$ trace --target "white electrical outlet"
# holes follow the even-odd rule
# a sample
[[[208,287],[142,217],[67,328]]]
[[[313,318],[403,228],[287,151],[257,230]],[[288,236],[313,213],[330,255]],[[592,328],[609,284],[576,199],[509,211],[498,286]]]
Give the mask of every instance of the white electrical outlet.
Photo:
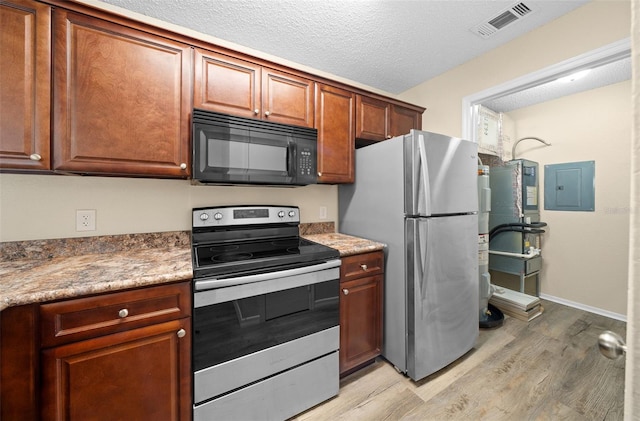
[[[76,210],[76,231],[96,231],[96,209],[88,209],[86,210]]]
[[[327,219],[327,207],[325,206],[320,206],[319,211],[319,218],[322,219]]]

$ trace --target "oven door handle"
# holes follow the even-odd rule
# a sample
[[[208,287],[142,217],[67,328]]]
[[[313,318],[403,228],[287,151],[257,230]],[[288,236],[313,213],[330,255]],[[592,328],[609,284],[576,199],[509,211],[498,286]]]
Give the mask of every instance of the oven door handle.
[[[257,282],[265,281],[273,279],[304,274],[337,267],[341,265],[340,259],[337,259],[319,264],[297,268],[271,272],[252,275],[229,278],[217,279],[211,279],[195,281],[194,288],[197,292],[211,289]]]

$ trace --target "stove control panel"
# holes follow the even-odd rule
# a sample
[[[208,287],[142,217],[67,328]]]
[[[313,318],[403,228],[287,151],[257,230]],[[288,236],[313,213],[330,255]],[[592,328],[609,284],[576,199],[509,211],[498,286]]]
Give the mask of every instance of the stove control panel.
[[[193,215],[192,226],[195,228],[201,227],[224,226],[242,225],[263,224],[272,224],[285,222],[290,223],[300,223],[300,213],[298,207],[286,206],[228,206],[224,207],[198,208],[193,209]]]

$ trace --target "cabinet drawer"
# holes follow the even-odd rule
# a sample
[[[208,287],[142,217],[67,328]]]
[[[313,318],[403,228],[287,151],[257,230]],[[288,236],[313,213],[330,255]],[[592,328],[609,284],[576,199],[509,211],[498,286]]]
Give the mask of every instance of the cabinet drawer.
[[[173,284],[128,291],[119,292],[40,305],[42,347],[49,347],[91,338],[153,324],[191,316],[191,291],[189,282]]]
[[[361,277],[362,276],[381,273],[383,272],[383,267],[384,253],[381,251],[374,252],[342,257],[341,274],[341,280],[343,281]]]

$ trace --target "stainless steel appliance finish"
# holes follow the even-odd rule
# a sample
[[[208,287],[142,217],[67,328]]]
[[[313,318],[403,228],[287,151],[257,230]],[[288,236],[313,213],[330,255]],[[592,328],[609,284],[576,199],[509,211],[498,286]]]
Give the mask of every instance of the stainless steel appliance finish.
[[[201,184],[255,184],[278,185],[300,185],[315,184],[317,180],[317,129],[294,126],[227,115],[203,110],[193,109],[193,182]]]
[[[229,419],[286,419],[337,394],[339,385],[338,351],[339,347],[339,251],[299,238],[299,210],[295,207],[261,206],[236,206],[193,209],[194,311],[193,321],[194,420]]]
[[[427,132],[413,130],[408,134],[356,150],[356,184],[339,186],[339,208],[340,232],[361,236],[387,244],[386,253],[384,337],[383,356],[415,381],[421,379],[453,362],[473,347],[478,337],[478,262],[477,239],[477,146],[472,142]]]

